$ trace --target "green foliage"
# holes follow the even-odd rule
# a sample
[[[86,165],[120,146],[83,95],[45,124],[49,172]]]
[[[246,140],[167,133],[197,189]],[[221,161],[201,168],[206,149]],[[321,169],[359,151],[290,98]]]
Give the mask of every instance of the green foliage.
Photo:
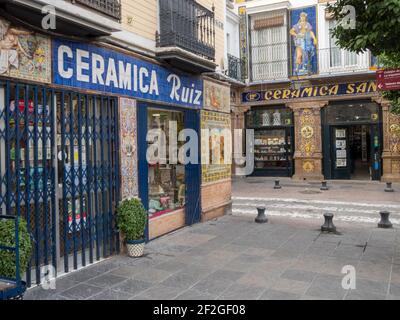
[[[139,199],[133,198],[135,199],[126,200],[122,201],[117,210],[117,224],[119,229],[125,236],[127,240],[138,240],[143,239],[144,235],[144,231],[146,223],[147,217],[147,213],[144,207]]]
[[[25,271],[28,265],[31,255],[32,245],[30,236],[27,228],[27,224],[25,220],[21,218],[19,221],[19,243],[20,265],[20,272],[21,276]],[[16,259],[15,252],[8,251],[4,250],[0,250],[0,276],[11,278],[16,278]],[[15,220],[0,219],[0,246],[15,247]]]
[[[368,50],[377,57],[381,66],[388,69],[400,67],[400,0],[338,0],[337,2],[328,6],[329,10],[333,15],[336,20],[341,21],[347,14],[344,9],[345,6],[354,6],[356,14],[356,21],[355,28],[346,28],[339,24],[332,31],[337,40],[336,45],[347,50],[358,53]],[[400,91],[383,91],[382,96],[390,101],[392,106],[391,112],[400,114]]]
[[[400,0],[338,0],[337,2],[329,5],[328,8],[336,20],[341,21],[347,14],[344,9],[345,6],[351,6],[355,8],[356,18],[356,25],[355,29],[348,29],[339,24],[333,31],[334,36],[338,39],[337,44],[341,47],[353,52],[362,52],[369,49],[376,57],[383,53],[400,52],[400,41],[398,41],[400,34]]]

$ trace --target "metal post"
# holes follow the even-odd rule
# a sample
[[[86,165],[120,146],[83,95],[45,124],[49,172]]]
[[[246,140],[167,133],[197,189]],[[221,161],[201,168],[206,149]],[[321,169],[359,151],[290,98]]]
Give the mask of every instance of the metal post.
[[[334,215],[330,213],[325,213],[324,216],[325,222],[321,227],[321,231],[324,232],[328,232],[332,233],[336,232],[336,228],[333,223],[333,219]]]
[[[282,188],[280,184],[280,180],[275,180],[275,184],[274,189],[281,189]]]
[[[323,191],[328,191],[329,189],[329,187],[327,185],[327,181],[322,181],[320,190]]]
[[[386,185],[385,192],[394,192],[394,189],[392,187],[392,182],[387,182]]]
[[[268,221],[268,219],[266,215],[265,214],[266,208],[264,207],[259,207],[257,208],[258,214],[258,215],[255,220],[256,223],[267,223]]]
[[[381,219],[379,223],[378,224],[378,228],[382,228],[386,229],[394,227],[393,226],[389,219],[390,212],[386,211],[380,211]]]

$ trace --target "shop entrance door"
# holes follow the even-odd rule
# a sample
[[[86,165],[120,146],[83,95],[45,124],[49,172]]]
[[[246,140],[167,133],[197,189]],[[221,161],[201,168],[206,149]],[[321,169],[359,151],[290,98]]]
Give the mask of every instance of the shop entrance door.
[[[381,161],[382,145],[382,125],[381,121],[382,117],[379,105],[370,101],[343,101],[341,102],[333,102],[326,107],[322,109],[321,116],[323,132],[322,136],[323,140],[323,169],[325,179],[343,179],[366,180],[380,180],[382,171]]]
[[[373,180],[380,180],[380,155],[379,130],[378,125],[365,124],[355,125],[345,126],[331,126],[331,154],[333,179]]]

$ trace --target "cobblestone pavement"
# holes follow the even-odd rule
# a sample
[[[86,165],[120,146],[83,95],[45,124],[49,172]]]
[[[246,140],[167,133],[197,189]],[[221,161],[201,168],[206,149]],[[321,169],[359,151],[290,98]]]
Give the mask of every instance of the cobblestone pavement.
[[[263,299],[400,299],[400,235],[397,228],[386,230],[376,228],[377,225],[337,221],[339,235],[323,234],[319,231],[320,223],[316,220],[298,219],[276,216],[271,217],[270,223],[259,225],[254,223],[254,216],[233,216],[229,215],[216,220],[185,228],[146,244],[146,256],[138,259],[129,258],[121,255],[96,264],[83,270],[71,273],[57,280],[57,290],[45,290],[40,287],[30,289],[26,294],[25,299],[150,299],[158,300],[177,299]],[[350,265],[356,268],[356,290],[343,290],[342,281],[344,276],[341,272],[344,265]]]
[[[393,185],[396,192],[390,193],[384,192],[386,185],[385,183],[366,181],[328,181],[329,191],[320,191],[321,184],[317,182],[294,181],[289,179],[281,179],[282,190],[273,190],[274,178],[246,178],[244,179],[236,179],[233,185],[233,204],[232,211],[234,215],[254,215],[257,206],[266,206],[269,215],[305,219],[322,222],[322,214],[327,212],[335,214],[335,220],[348,221],[355,223],[369,223],[376,225],[380,219],[379,212],[384,210],[391,212],[391,222],[400,227],[400,206],[399,197],[400,185],[396,184]]]

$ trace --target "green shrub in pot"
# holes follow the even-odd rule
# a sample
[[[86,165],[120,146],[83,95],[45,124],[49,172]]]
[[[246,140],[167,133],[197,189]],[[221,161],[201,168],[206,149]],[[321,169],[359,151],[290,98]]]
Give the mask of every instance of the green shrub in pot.
[[[133,199],[128,199],[121,202],[117,210],[117,224],[118,228],[123,234],[127,242],[128,252],[130,256],[135,256],[135,257],[143,255],[144,245],[144,234],[147,218],[147,213],[143,205],[140,200],[136,198],[131,198]]]
[[[26,269],[31,258],[32,246],[31,238],[29,234],[26,221],[21,217],[19,220],[19,244],[20,266],[20,275],[22,276]],[[15,252],[4,250],[0,250],[0,277],[16,278],[16,259]],[[0,246],[15,247],[15,220],[4,219],[0,219]]]

